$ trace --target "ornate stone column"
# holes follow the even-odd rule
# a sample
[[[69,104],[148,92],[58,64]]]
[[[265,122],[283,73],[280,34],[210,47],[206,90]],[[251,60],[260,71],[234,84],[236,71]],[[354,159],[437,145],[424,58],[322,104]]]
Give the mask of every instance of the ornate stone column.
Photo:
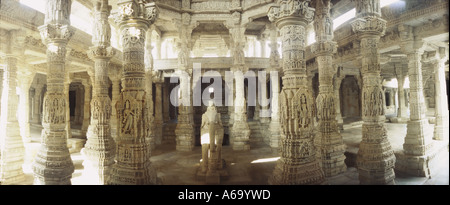
[[[187,13],[183,13],[181,21],[178,25],[180,26],[178,30],[179,34],[179,41],[178,48],[179,46],[178,59],[178,69],[175,71],[180,81],[180,86],[181,96],[179,96],[181,101],[182,102],[178,108],[179,113],[178,118],[177,125],[175,130],[176,140],[176,151],[191,151],[194,147],[194,142],[195,138],[194,134],[194,130],[193,111],[191,95],[191,87],[192,69],[190,60],[191,40],[191,35],[195,25],[191,24],[191,16]]]
[[[316,43],[311,46],[311,50],[316,56],[316,62],[318,63],[319,81],[319,93],[316,100],[318,124],[315,142],[317,158],[320,159],[322,169],[326,177],[334,176],[346,171],[346,166],[344,162],[345,158],[344,152],[347,149],[339,130],[336,119],[336,100],[333,85],[333,77],[336,72],[333,62],[333,55],[337,50],[337,46],[336,42],[332,41],[333,37],[333,25],[330,13],[331,5],[330,0],[318,0],[316,3],[316,9],[314,22],[316,38]]]
[[[112,83],[112,90],[111,111],[111,116],[110,120],[111,128],[111,135],[115,142],[116,140],[117,142],[118,130],[118,123],[116,105],[120,96],[121,89],[120,91],[122,72],[122,66],[112,65],[110,63],[109,67],[110,67],[109,77]]]
[[[151,154],[150,152],[148,139],[150,132],[148,110],[145,88],[145,75],[144,52],[146,33],[149,26],[153,24],[157,17],[158,11],[156,4],[153,2],[144,4],[144,1],[130,0],[120,0],[118,3],[118,13],[115,20],[119,24],[121,37],[121,41],[123,46],[123,75],[122,80],[123,88],[116,106],[119,128],[119,135],[117,139],[117,150],[116,162],[111,169],[109,184],[126,184],[130,185],[147,184],[157,184],[156,171],[152,169],[150,159]]]
[[[155,83],[156,88],[155,95],[155,114],[154,125],[155,123],[154,135],[156,139],[157,144],[161,144],[163,135],[163,108],[162,97],[163,99],[162,92],[162,83]]]
[[[65,109],[66,117],[66,123],[67,139],[72,138],[71,124],[70,117],[70,104],[69,95],[71,79],[72,79],[68,73],[66,73],[64,84],[65,101],[66,105],[65,103],[66,111]]]
[[[269,72],[271,72],[270,76],[271,88],[272,95],[271,108],[271,121],[269,127],[271,137],[270,138],[270,147],[274,150],[279,151],[280,130],[281,130],[280,124],[279,113],[279,95],[280,91],[279,82],[279,78],[281,75],[280,62],[280,58],[278,50],[278,43],[277,39],[278,33],[275,23],[273,23],[268,26],[270,37],[270,42],[269,46],[271,51],[269,57],[270,67]]]
[[[37,124],[41,124],[41,96],[43,88],[43,85],[39,85],[38,83],[35,88],[34,101],[33,118],[33,123]]]
[[[144,62],[145,64],[145,88],[148,110],[149,121],[150,127],[149,132],[149,138],[150,148],[153,150],[158,143],[154,132],[155,128],[154,121],[154,115],[153,90],[153,64],[154,60],[152,55],[152,51],[153,47],[151,44],[152,30],[153,32],[154,26],[152,26],[152,28],[148,29],[146,33],[145,52]],[[158,144],[161,144],[160,140]]]
[[[68,42],[74,33],[74,29],[70,25],[71,0],[64,1],[54,0],[47,0],[44,25],[39,27],[43,43],[47,46],[47,63],[48,67],[47,84],[47,93],[44,99],[44,105],[42,122],[43,126],[41,145],[38,151],[33,165],[33,169],[35,177],[35,184],[52,185],[60,185],[71,184],[71,179],[74,168],[67,145],[66,130],[65,131],[66,123],[66,100],[64,90],[66,46]]]
[[[435,83],[435,95],[436,101],[435,110],[436,122],[434,128],[434,135],[433,139],[438,140],[442,140],[448,142],[449,140],[449,119],[448,100],[446,84],[445,75],[445,63],[448,59],[448,50],[441,47],[438,52],[439,56],[437,56],[437,61],[434,65]]]
[[[398,104],[397,117],[398,121],[406,122],[408,117],[407,112],[406,102],[405,95],[404,84],[406,75],[402,67],[404,67],[400,65],[401,67],[395,69],[398,85]]]
[[[433,134],[426,115],[425,101],[423,92],[422,71],[422,65],[421,61],[423,52],[424,54],[425,44],[423,41],[413,38],[406,38],[405,36],[401,36],[403,40],[402,50],[408,55],[408,72],[410,84],[410,118],[407,124],[407,132],[403,146],[403,154],[399,158],[395,168],[400,172],[411,174],[417,176],[429,176],[430,172],[430,168],[428,165],[429,156],[432,149],[432,140]],[[400,32],[404,31],[400,27]]]
[[[4,185],[9,184],[15,184],[23,182],[26,179],[22,169],[22,165],[24,162],[25,149],[23,143],[20,133],[18,118],[16,116],[18,105],[18,100],[16,92],[17,82],[17,66],[18,58],[10,53],[5,58],[6,65],[3,77],[3,88],[1,100],[2,105],[1,109],[0,130],[0,148],[1,152],[0,163],[0,184]],[[10,41],[14,41],[14,32],[10,30]]]
[[[312,87],[308,86],[305,55],[306,27],[314,18],[314,9],[309,7],[310,1],[292,0],[279,0],[277,6],[273,6],[269,9],[268,16],[270,21],[275,22],[280,31],[280,35],[282,39],[283,65],[284,76],[283,77],[283,88],[279,96],[280,106],[281,138],[280,142],[281,150],[281,157],[277,162],[273,174],[269,179],[269,184],[321,184],[325,182],[325,177],[317,159],[313,139],[315,111],[315,105],[312,92]]]
[[[82,83],[84,87],[84,100],[83,105],[84,103],[83,110],[83,118],[81,130],[85,137],[86,135],[87,137],[87,131],[90,121],[91,113],[90,109],[92,85],[94,83],[88,80],[83,80]]]
[[[361,70],[362,84],[361,94],[362,98],[362,117],[363,121],[362,130],[362,140],[359,146],[357,157],[357,164],[359,175],[360,184],[394,184],[395,172],[394,174],[395,156],[390,143],[387,138],[387,131],[384,124],[385,118],[385,100],[382,86],[380,59],[378,48],[379,39],[384,34],[386,27],[386,22],[381,17],[381,10],[379,0],[372,1],[356,1],[356,19],[351,24],[353,31],[358,34],[361,46],[362,66]]]
[[[245,62],[244,48],[246,43],[245,33],[245,29],[244,25],[241,25],[241,13],[236,11],[232,14],[232,18],[228,21],[226,25],[229,29],[230,35],[232,42],[232,51],[233,63],[230,69],[233,72],[235,81],[235,93],[234,108],[233,125],[231,129],[231,138],[230,140],[233,150],[249,150],[250,148],[249,139],[250,141],[250,129],[247,122],[247,113],[246,109],[247,105],[246,101],[245,96],[244,74],[248,71],[248,67],[246,67]]]
[[[162,113],[163,117],[162,118],[164,123],[167,123],[170,119],[169,109],[170,97],[170,93],[169,89],[168,84],[164,83],[164,79],[162,83],[161,81],[162,87],[162,102],[163,100],[162,109]],[[156,113],[156,110],[155,111]]]
[[[115,144],[110,132],[111,102],[108,91],[109,89],[109,81],[108,77],[109,63],[110,59],[116,54],[111,45],[111,29],[108,20],[108,16],[110,15],[111,7],[108,3],[108,0],[97,1],[94,7],[93,15],[94,17],[93,35],[92,42],[94,46],[89,49],[88,54],[91,59],[95,62],[92,99],[89,106],[92,108],[90,124],[87,131],[87,142],[81,152],[85,157],[83,164],[84,168],[83,173],[83,177],[89,181],[88,183],[104,185],[108,182],[111,168],[114,163],[115,153],[116,149]]]
[[[335,75],[334,83],[335,101],[336,116],[336,120],[338,125],[339,130],[343,130],[343,119],[341,111],[340,100],[340,89],[342,82],[345,77],[345,75]]]
[[[21,92],[20,91],[19,104],[19,108],[18,113],[20,129],[21,135],[24,142],[31,142],[30,127],[30,103],[29,105],[30,100],[29,95],[30,91],[30,87],[33,81],[36,72],[31,70],[32,69],[24,67],[20,72],[19,70],[18,75],[19,85]]]

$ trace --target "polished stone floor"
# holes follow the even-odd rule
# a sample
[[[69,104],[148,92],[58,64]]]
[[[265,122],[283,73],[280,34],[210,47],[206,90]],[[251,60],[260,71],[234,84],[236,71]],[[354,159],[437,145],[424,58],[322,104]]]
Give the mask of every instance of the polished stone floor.
[[[229,176],[223,179],[221,184],[228,185],[266,185],[269,177],[271,175],[279,155],[267,145],[261,144],[252,147],[250,151],[233,151],[230,146],[223,146],[223,157],[226,161],[227,170]],[[162,184],[167,185],[200,185],[205,183],[196,180],[196,172],[200,165],[201,153],[201,147],[195,147],[193,151],[187,152],[179,152],[175,151],[175,144],[159,145],[152,153],[151,161]],[[350,126],[346,126],[342,133],[344,141],[347,146],[346,156],[347,172],[327,179],[329,185],[358,185],[359,183],[357,170],[355,166],[356,155],[361,137],[361,124],[356,121]],[[449,185],[449,167],[448,148],[447,153],[439,159],[442,163],[432,171],[433,174],[431,178],[405,176],[397,175],[395,180],[397,185]],[[33,180],[31,167],[31,163],[35,155],[39,145],[41,128],[38,126],[32,126],[32,142],[25,144],[27,154],[25,159],[24,170],[27,181],[23,184],[32,184]],[[388,137],[395,152],[402,149],[402,145],[406,134],[406,124],[385,123],[388,131]],[[83,164],[83,156],[78,152],[71,154],[75,168],[75,172],[73,173],[72,184],[88,184],[82,176]]]

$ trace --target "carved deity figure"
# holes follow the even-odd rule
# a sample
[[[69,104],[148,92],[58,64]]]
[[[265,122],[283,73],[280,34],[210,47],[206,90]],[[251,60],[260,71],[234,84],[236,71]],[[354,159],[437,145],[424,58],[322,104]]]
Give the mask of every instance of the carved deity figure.
[[[123,127],[123,133],[131,133],[132,128],[133,130],[134,122],[134,115],[135,115],[131,109],[130,108],[130,102],[128,101],[126,101],[125,106],[125,108],[123,112],[124,115],[122,123]]]
[[[221,152],[224,133],[223,125],[222,125],[220,112],[219,114],[216,107],[211,100],[207,109],[207,110],[202,116],[201,133],[202,155],[202,159],[201,172],[208,174],[215,174],[219,170],[223,168],[222,165]]]

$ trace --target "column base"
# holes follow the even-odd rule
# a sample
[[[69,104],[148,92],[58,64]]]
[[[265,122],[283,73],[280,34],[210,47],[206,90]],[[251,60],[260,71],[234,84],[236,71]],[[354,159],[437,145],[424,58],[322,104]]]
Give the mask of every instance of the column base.
[[[395,177],[394,168],[396,159],[390,144],[386,136],[382,132],[384,131],[380,130],[376,133],[373,133],[375,129],[380,129],[378,126],[372,127],[374,125],[365,125],[364,123],[363,127],[363,141],[360,143],[356,161],[359,175],[360,184],[365,185],[392,185],[396,183],[394,181]],[[368,132],[364,132],[365,128]],[[383,136],[376,136],[381,135]]]
[[[330,133],[317,132],[316,136],[314,141],[316,149],[316,157],[320,160],[320,164],[324,173],[326,177],[331,177],[343,173],[348,169],[345,163],[346,158],[344,154],[346,150],[346,146],[343,141],[342,137],[337,130],[337,127],[335,127],[334,131]]]
[[[149,144],[143,139],[138,141],[130,140],[125,137],[124,136],[123,141],[118,140],[117,144],[117,148],[116,163],[112,165],[110,173],[110,177],[108,183],[110,185],[155,185],[159,183],[157,176],[156,170],[151,166],[149,148]],[[132,143],[129,141],[135,141]]]
[[[46,131],[47,127],[42,131],[42,135],[43,140],[41,140],[47,144],[41,144],[32,167],[34,174],[35,179],[34,184],[39,185],[70,185],[71,183],[72,174],[74,171],[74,167],[67,145],[66,132],[64,131],[60,132]]]
[[[231,132],[232,143],[232,149],[234,150],[245,151],[250,150],[250,143],[249,145],[250,138],[250,134],[251,132],[247,122],[243,121],[236,121],[233,125]]]
[[[177,126],[175,130],[176,140],[176,150],[179,151],[192,151],[194,147],[194,129],[192,125],[190,124],[177,124]]]
[[[151,166],[150,162],[146,162],[144,166],[138,169],[134,169],[127,166],[127,167],[115,164],[111,170],[110,178],[108,184],[111,185],[158,185],[157,175],[155,170]]]
[[[272,176],[269,179],[268,183],[271,185],[321,185],[326,184],[325,176],[321,169],[318,161],[316,161],[304,164],[298,165],[287,164],[284,158],[280,158],[278,161]]]
[[[419,177],[429,177],[431,178],[434,168],[439,167],[440,163],[439,159],[443,157],[439,157],[446,154],[448,155],[448,143],[442,142],[438,142],[434,141],[431,146],[429,146],[433,148],[429,150],[426,155],[419,156],[409,155],[402,151],[395,153],[397,160],[395,168],[395,171],[400,174]]]
[[[3,140],[1,141],[5,144],[1,145],[3,149],[0,156],[0,162],[1,160],[0,169],[0,184],[18,184],[24,181],[25,179],[22,166],[24,162],[25,149],[20,133],[19,122],[6,122],[6,125],[2,126],[0,129]]]

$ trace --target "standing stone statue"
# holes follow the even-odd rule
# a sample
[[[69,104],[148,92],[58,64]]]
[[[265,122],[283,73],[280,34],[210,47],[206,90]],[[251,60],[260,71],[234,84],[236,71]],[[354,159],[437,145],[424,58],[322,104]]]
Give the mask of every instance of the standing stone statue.
[[[204,178],[207,184],[220,184],[220,177],[228,175],[224,168],[225,163],[221,156],[223,138],[224,134],[224,129],[221,121],[221,117],[212,101],[208,105],[207,111],[202,115],[201,133],[202,155],[202,160],[200,169],[197,174],[198,177]]]

